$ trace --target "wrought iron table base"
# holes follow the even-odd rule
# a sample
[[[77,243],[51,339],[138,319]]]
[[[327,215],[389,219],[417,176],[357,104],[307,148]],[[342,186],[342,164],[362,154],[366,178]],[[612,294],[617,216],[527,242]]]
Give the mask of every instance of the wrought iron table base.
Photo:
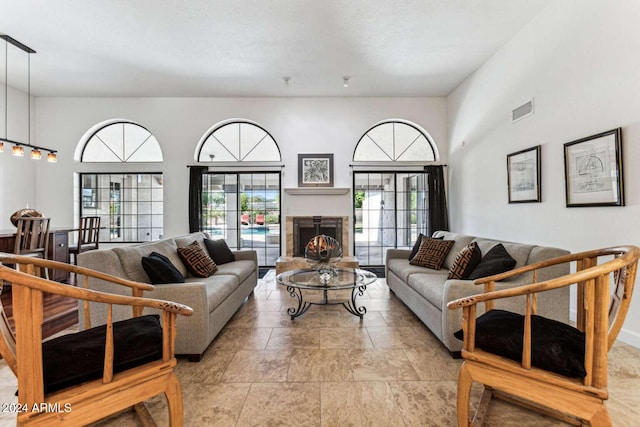
[[[291,307],[287,309],[287,314],[289,314],[292,320],[303,314],[309,309],[311,305],[341,305],[350,313],[363,319],[363,316],[367,311],[366,307],[362,306],[357,306],[356,301],[356,296],[362,296],[366,289],[366,285],[352,288],[351,297],[352,298],[343,300],[329,300],[328,295],[328,291],[333,289],[329,287],[317,289],[323,291],[323,298],[321,302],[311,301],[304,301],[302,294],[302,289],[295,287],[287,286],[287,290],[292,298],[296,298],[298,303],[298,307]]]

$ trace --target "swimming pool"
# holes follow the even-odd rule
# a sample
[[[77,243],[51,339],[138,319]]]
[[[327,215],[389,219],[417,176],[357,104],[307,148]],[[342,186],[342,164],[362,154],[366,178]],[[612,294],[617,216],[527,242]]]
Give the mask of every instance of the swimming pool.
[[[268,226],[262,226],[256,225],[254,226],[243,226],[241,230],[241,235],[264,235],[268,234],[269,230]],[[212,228],[208,229],[203,230],[207,232],[211,235],[224,235],[226,229],[222,228]]]

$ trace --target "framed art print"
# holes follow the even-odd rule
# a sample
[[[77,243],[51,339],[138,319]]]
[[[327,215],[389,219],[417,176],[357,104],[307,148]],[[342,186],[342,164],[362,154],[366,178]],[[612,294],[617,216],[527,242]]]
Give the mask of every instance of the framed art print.
[[[534,147],[507,155],[508,200],[509,203],[518,203],[541,202],[541,146],[539,145]]]
[[[621,128],[619,128],[564,144],[566,207],[606,206],[624,206],[624,198],[622,168],[622,161]]]
[[[333,187],[334,178],[333,175],[333,154],[298,154],[298,187]]]

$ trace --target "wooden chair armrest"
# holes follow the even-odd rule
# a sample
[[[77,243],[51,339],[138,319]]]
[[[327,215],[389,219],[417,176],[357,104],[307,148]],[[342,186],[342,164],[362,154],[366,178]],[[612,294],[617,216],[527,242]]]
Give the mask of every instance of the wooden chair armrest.
[[[148,298],[112,294],[60,284],[35,276],[10,269],[6,269],[4,273],[4,279],[10,282],[15,281],[21,281],[21,285],[49,293],[68,297],[76,299],[91,301],[101,303],[153,308],[182,315],[189,316],[193,314],[193,310],[188,306],[174,302]]]
[[[86,276],[108,281],[112,283],[136,289],[150,291],[154,289],[153,285],[145,283],[137,282],[100,272],[82,267],[56,261],[37,258],[28,258],[28,264],[32,264],[41,268],[60,270]],[[0,263],[7,264],[17,264],[24,263],[25,257],[4,253],[0,253]]]
[[[516,286],[512,288],[495,291],[487,292],[473,296],[462,298],[449,302],[447,306],[450,309],[455,309],[497,299],[507,298],[546,291],[587,281],[602,275],[605,268],[601,265],[597,265],[567,275],[532,284]],[[500,278],[508,277],[507,273],[520,274],[525,271],[572,261],[577,261],[597,256],[625,254],[608,262],[607,268],[616,269],[623,268],[631,257],[638,257],[640,249],[633,247],[618,247],[605,249],[598,251],[590,251],[566,255],[520,268],[509,272],[475,280],[475,284],[484,284]]]

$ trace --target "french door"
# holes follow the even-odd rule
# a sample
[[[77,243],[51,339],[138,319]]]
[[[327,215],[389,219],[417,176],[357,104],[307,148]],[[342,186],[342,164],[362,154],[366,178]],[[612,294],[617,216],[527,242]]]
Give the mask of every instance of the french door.
[[[252,249],[257,251],[259,267],[273,267],[281,252],[280,226],[281,178],[280,172],[210,172],[203,175],[202,210],[202,230],[207,232],[214,238],[224,238],[231,249]]]
[[[409,172],[353,172],[354,215],[354,254],[362,266],[382,266],[385,262],[386,251],[390,248],[410,248],[419,234],[427,229],[428,215],[428,196],[427,173],[423,171]]]

